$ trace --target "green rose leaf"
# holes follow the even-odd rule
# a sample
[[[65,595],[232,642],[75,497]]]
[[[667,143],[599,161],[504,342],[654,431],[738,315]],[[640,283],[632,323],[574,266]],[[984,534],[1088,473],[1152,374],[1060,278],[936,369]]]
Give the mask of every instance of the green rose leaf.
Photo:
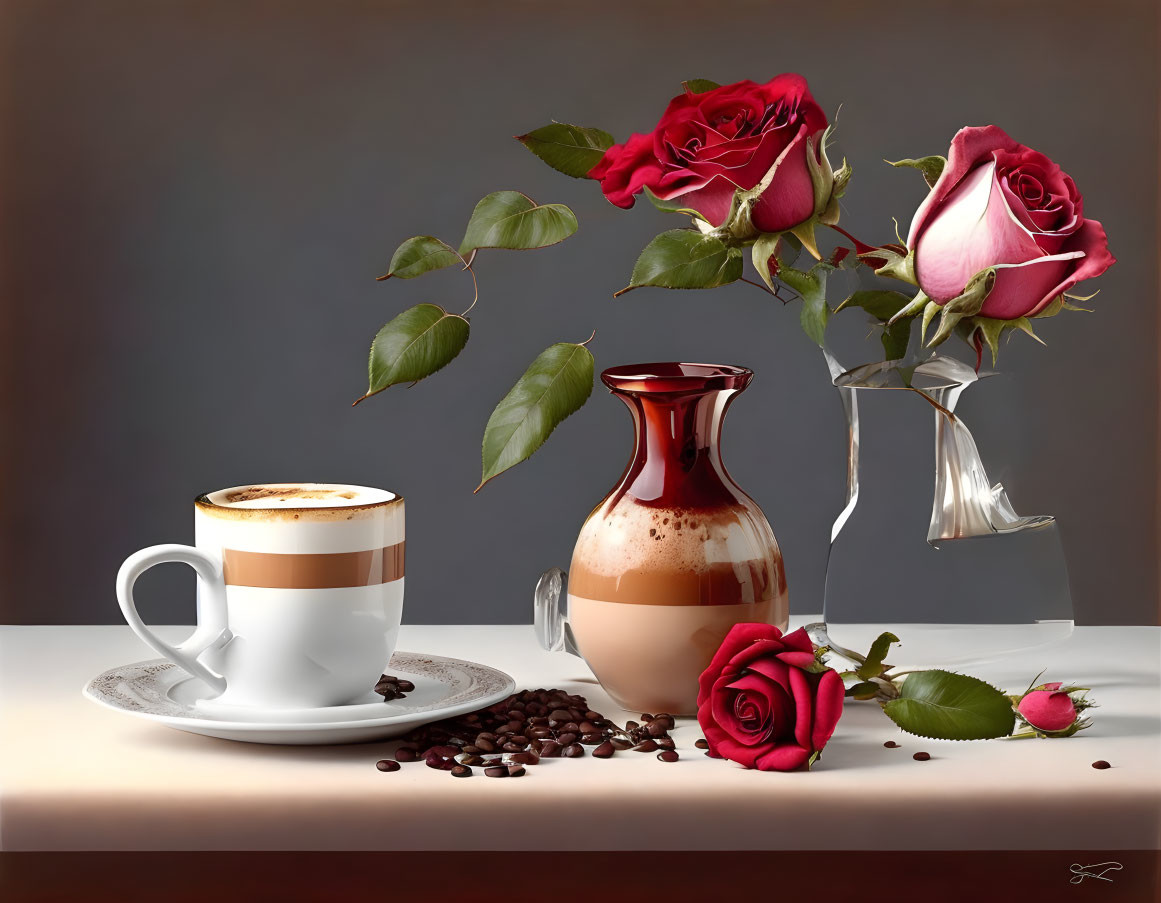
[[[900,642],[897,636],[889,632],[884,632],[874,640],[864,662],[854,671],[861,680],[866,681],[873,677],[879,677],[885,669],[883,663],[891,645]]]
[[[912,318],[901,318],[892,322],[893,318],[912,303],[912,299],[900,292],[881,290],[863,290],[854,292],[835,309],[835,313],[851,307],[860,307],[884,324],[880,337],[884,350],[885,360],[899,360],[905,357],[910,340],[912,323]]]
[[[569,207],[559,204],[539,205],[522,193],[515,191],[501,191],[487,195],[475,207],[459,250],[460,256],[479,248],[498,248],[519,250],[540,248],[558,243],[577,231],[577,219]]]
[[[866,700],[874,698],[877,694],[880,686],[872,681],[863,681],[852,686],[846,689],[844,695],[859,700]]]
[[[615,297],[642,286],[655,286],[674,289],[699,289],[712,288],[734,282],[741,277],[743,267],[741,257],[733,252],[720,240],[693,230],[679,229],[664,232],[652,240],[641,253],[633,269],[629,286],[616,293]]]
[[[911,303],[912,299],[908,296],[896,291],[876,290],[861,290],[853,293],[835,309],[835,313],[853,307],[858,307],[863,309],[872,316],[882,321],[887,321],[893,318],[898,312]]]
[[[893,324],[884,326],[880,338],[884,351],[884,361],[900,361],[905,359],[910,340],[914,319],[903,319]]]
[[[460,353],[468,341],[470,328],[467,320],[461,316],[449,313],[437,305],[422,303],[402,312],[381,328],[373,341],[368,362],[369,390],[356,403],[395,384],[419,381],[443,368]]]
[[[830,314],[825,295],[827,276],[834,267],[825,261],[817,263],[807,272],[790,267],[782,267],[779,272],[779,279],[801,296],[803,304],[800,314],[800,322],[803,329],[812,340],[821,347],[823,343],[826,327]]]
[[[682,82],[682,87],[687,93],[696,95],[697,94],[706,93],[721,87],[718,83],[708,79],[692,79]]]
[[[940,670],[926,670],[912,673],[903,680],[900,697],[883,704],[883,710],[899,727],[910,733],[934,739],[975,740],[1008,736],[1013,730],[1015,718],[1009,699],[999,690],[976,678]]]
[[[550,346],[537,357],[493,411],[486,426],[482,447],[482,478],[476,492],[494,477],[531,456],[546,440],[556,426],[583,405],[593,390],[594,358],[583,344],[557,343]]]
[[[554,122],[515,138],[539,158],[558,171],[575,178],[585,178],[603,157],[606,150],[615,143],[613,136],[601,130]]]
[[[388,271],[385,275],[378,277],[379,281],[394,277],[405,279],[413,278],[428,272],[464,262],[459,254],[444,242],[431,236],[414,236],[403,242],[393,254]]]
[[[897,167],[909,167],[919,170],[923,176],[929,188],[933,188],[941,175],[947,162],[946,158],[939,155],[933,155],[920,158],[911,158],[894,161],[884,160],[890,165]]]

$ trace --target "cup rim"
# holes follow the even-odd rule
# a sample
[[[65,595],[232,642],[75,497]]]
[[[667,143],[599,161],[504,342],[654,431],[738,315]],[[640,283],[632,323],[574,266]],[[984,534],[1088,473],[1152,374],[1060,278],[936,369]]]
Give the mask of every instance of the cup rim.
[[[404,496],[391,490],[348,483],[300,482],[279,481],[260,483],[249,483],[201,493],[194,500],[195,508],[209,513],[234,517],[265,517],[285,515],[294,519],[317,517],[333,517],[338,513],[352,513],[368,511],[404,503]],[[215,503],[210,496],[253,488],[280,487],[280,486],[302,488],[310,487],[343,488],[390,494],[390,498],[354,505],[284,506],[268,506],[256,505],[245,507],[234,507]]]

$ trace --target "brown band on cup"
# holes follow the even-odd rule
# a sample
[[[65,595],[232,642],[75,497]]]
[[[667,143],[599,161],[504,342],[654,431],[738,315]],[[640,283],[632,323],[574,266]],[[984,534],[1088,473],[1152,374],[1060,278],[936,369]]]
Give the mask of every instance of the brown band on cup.
[[[224,581],[226,585],[287,589],[319,589],[374,586],[404,578],[405,541],[384,548],[364,551],[322,554],[287,554],[243,551],[228,549],[223,550]]]

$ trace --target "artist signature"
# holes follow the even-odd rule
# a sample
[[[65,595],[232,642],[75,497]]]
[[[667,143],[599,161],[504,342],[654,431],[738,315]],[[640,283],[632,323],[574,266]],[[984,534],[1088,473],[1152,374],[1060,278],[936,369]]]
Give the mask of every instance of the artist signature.
[[[1080,884],[1087,878],[1092,878],[1111,882],[1113,878],[1105,877],[1106,873],[1112,871],[1120,871],[1123,867],[1121,863],[1109,861],[1090,865],[1071,864],[1070,871],[1074,874],[1069,883]]]

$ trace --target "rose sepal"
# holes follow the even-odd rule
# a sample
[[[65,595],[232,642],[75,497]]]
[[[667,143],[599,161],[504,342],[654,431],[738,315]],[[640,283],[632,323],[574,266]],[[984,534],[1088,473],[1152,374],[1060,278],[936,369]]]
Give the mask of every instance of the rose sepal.
[[[959,322],[968,317],[974,317],[981,310],[986,299],[996,282],[995,267],[989,267],[977,273],[969,280],[961,294],[939,305],[941,309],[940,321],[936,333],[926,343],[926,347],[936,347],[950,336]]]
[[[903,244],[881,246],[858,253],[858,259],[872,269],[876,275],[896,279],[918,287],[918,281],[915,273],[914,256]],[[884,261],[877,265],[874,261]]]
[[[905,167],[916,169],[921,173],[930,190],[934,188],[947,164],[947,159],[941,155],[933,155],[920,158],[909,158],[896,161],[885,160],[883,161],[896,168]]]
[[[1047,344],[1034,332],[1030,318],[1022,317],[1012,320],[1002,320],[1001,319],[978,316],[964,318],[956,326],[956,331],[966,343],[976,347],[976,332],[990,350],[993,367],[998,361],[1000,337],[1017,330],[1023,332],[1042,345]]]
[[[685,214],[692,217],[695,225],[700,228],[702,223],[713,228],[698,210],[682,206],[677,203],[659,198],[649,187],[645,185],[644,194],[654,207],[661,212]]]

